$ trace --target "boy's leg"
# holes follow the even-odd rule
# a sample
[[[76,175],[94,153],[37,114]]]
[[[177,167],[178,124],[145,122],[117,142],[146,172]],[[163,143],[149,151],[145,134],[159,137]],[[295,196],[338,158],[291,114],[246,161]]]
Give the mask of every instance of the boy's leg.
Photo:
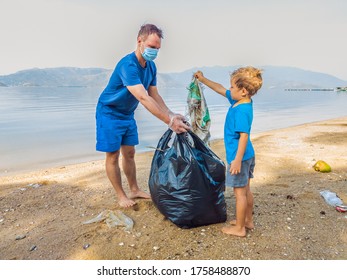
[[[254,229],[253,216],[253,206],[254,200],[253,195],[250,189],[250,181],[249,179],[248,184],[245,188],[246,188],[247,204],[246,216],[245,221],[245,225],[246,229]],[[236,225],[236,220],[229,221],[231,225]]]
[[[139,189],[137,182],[136,172],[135,155],[135,150],[134,146],[130,146],[122,145],[121,148],[121,152],[123,157],[122,160],[122,164],[123,170],[127,178],[130,190],[130,192],[129,196],[131,199],[138,198],[146,198],[146,199],[150,198],[150,195],[143,191]]]
[[[246,186],[242,187],[234,187],[234,192],[236,199],[236,224],[233,226],[223,227],[221,231],[225,233],[242,237],[246,236],[246,230],[245,225],[247,209],[248,202],[247,199],[247,193]]]
[[[135,202],[127,197],[123,189],[121,181],[121,175],[119,165],[119,156],[120,152],[119,150],[115,152],[107,152],[106,155],[106,163],[105,161],[107,175],[112,185],[116,192],[118,200],[119,205],[122,207],[129,207],[134,206]]]
[[[247,208],[246,213],[245,224],[246,228],[250,229],[254,229],[253,216],[253,210],[254,200],[253,195],[250,189],[250,180],[248,180],[248,186],[247,184],[246,189],[247,195],[246,193],[247,199]]]

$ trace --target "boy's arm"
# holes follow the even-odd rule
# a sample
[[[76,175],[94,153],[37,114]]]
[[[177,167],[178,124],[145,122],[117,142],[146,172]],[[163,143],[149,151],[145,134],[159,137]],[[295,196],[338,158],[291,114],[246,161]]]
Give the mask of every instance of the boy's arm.
[[[234,175],[240,173],[241,169],[242,161],[247,145],[249,135],[246,133],[240,133],[240,139],[239,137],[238,147],[235,159],[231,163],[230,169],[230,173]]]
[[[199,81],[207,86],[218,93],[226,97],[226,88],[225,88],[220,84],[210,80],[203,76],[203,74],[201,71],[197,71],[194,75]]]

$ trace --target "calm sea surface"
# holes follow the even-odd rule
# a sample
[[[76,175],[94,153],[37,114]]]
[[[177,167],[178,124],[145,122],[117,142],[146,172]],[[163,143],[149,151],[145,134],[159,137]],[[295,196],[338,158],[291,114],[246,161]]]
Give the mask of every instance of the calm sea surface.
[[[103,88],[65,87],[0,87],[0,176],[30,170],[94,160],[103,159],[105,154],[95,151],[95,105]],[[310,122],[346,116],[347,94],[328,91],[285,91],[281,89],[263,89],[254,98],[254,120],[252,133],[260,132]],[[166,130],[167,126],[150,114],[140,103],[136,115],[140,138],[140,143],[137,147],[137,151],[151,150],[146,146],[156,146],[159,139]],[[222,138],[224,121],[228,106],[225,98],[205,88],[204,92],[212,120],[211,131],[212,139]],[[187,89],[183,88],[176,89],[161,89],[160,93],[171,110],[184,115],[186,110]]]

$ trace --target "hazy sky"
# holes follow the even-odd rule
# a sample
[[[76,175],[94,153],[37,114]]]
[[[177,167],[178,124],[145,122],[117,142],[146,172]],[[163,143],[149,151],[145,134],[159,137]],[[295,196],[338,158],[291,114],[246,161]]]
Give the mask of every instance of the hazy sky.
[[[65,66],[82,67],[100,67],[112,69],[121,57],[135,49],[137,33],[142,23],[153,23],[164,30],[164,38],[157,62],[158,72],[178,72],[195,67],[221,65],[252,65],[259,66],[268,65],[291,66],[331,74],[347,81],[347,0],[341,0],[168,0],[0,0],[0,75],[8,74],[24,69],[37,67],[41,68]]]

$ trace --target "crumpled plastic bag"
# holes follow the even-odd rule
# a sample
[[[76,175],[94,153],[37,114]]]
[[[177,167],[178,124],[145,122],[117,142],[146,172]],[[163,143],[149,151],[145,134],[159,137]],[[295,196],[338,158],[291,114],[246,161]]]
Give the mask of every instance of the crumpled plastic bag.
[[[335,207],[343,204],[342,200],[337,196],[337,194],[328,190],[322,190],[324,191],[320,191],[320,195],[325,199],[326,203],[330,205]]]
[[[192,81],[189,85],[187,89],[189,90],[187,100],[187,110],[188,108],[187,116],[188,116],[192,131],[206,144],[209,145],[209,141],[211,136],[210,131],[211,121],[209,112],[202,88],[199,81],[194,77],[193,77]]]
[[[106,224],[110,227],[122,226],[126,227],[123,230],[128,231],[132,230],[134,224],[132,219],[119,210],[114,211],[110,210],[104,210],[97,216],[85,222],[82,223],[85,224],[89,224],[104,221],[105,219]]]

